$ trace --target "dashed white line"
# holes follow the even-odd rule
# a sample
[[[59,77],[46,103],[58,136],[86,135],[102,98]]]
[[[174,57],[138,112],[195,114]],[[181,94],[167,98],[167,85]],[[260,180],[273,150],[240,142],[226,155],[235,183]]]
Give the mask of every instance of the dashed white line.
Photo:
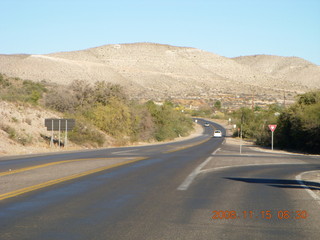
[[[210,156],[202,163],[191,172],[188,176],[177,189],[178,190],[183,191],[188,189],[188,188],[196,177],[201,171],[201,169],[213,158]],[[219,148],[213,152],[212,155],[216,154],[216,152],[220,150],[220,148]]]

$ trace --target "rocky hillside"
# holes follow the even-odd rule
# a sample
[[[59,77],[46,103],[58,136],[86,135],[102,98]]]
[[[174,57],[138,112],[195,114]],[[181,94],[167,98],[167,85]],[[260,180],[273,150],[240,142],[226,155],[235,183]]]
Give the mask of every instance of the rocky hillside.
[[[9,76],[38,81],[44,80],[62,84],[67,84],[75,80],[84,80],[90,82],[102,80],[123,85],[132,98],[157,99],[171,98],[182,99],[210,99],[223,99],[225,103],[230,102],[236,103],[247,102],[253,95],[257,103],[271,103],[282,100],[285,92],[287,102],[297,94],[320,87],[320,67],[298,58],[290,58],[270,56],[250,56],[231,59],[208,52],[193,48],[147,43],[137,43],[135,44],[107,45],[80,51],[65,52],[42,55],[0,55],[0,72]]]
[[[265,73],[272,76],[277,79],[294,82],[298,84],[303,86],[308,87],[320,88],[320,67],[305,60],[297,57],[286,57],[266,55],[256,55],[252,56],[246,56],[234,58],[232,59],[241,64],[248,66],[257,71]]]

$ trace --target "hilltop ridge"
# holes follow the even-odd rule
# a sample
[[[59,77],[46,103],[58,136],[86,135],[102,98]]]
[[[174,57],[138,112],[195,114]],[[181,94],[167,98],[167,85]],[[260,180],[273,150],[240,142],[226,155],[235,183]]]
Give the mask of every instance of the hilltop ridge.
[[[254,94],[258,100],[264,103],[280,101],[285,91],[289,102],[292,96],[320,87],[320,67],[299,58],[293,58],[264,55],[249,56],[234,58],[229,58],[191,47],[179,47],[168,45],[152,43],[133,43],[129,44],[113,44],[77,51],[55,53],[39,55],[0,55],[0,72],[9,76],[38,81],[44,80],[60,84],[68,84],[75,80],[84,80],[88,82],[105,81],[123,85],[131,98],[156,99],[174,98],[181,99],[225,99],[226,104],[229,101],[239,102],[239,98],[244,99]]]

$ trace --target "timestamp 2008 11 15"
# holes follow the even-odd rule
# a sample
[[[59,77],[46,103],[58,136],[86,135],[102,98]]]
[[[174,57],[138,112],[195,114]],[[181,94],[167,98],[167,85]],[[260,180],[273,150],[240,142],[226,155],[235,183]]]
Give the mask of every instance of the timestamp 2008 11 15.
[[[212,211],[212,215],[211,219],[215,220],[218,219],[271,219],[275,218],[280,220],[299,219],[306,219],[308,218],[308,214],[306,210],[296,210],[292,211],[286,210],[273,210],[275,211],[267,210],[256,211],[250,210],[241,211],[229,210],[214,210],[216,211]]]

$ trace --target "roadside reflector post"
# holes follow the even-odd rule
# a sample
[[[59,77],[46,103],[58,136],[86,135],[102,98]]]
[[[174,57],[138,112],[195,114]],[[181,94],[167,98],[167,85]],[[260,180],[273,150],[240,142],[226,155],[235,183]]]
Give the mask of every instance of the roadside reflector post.
[[[273,147],[274,143],[273,145],[274,141],[274,132],[277,126],[278,125],[268,125],[269,129],[270,129],[272,134],[271,135],[271,149],[273,152]]]

